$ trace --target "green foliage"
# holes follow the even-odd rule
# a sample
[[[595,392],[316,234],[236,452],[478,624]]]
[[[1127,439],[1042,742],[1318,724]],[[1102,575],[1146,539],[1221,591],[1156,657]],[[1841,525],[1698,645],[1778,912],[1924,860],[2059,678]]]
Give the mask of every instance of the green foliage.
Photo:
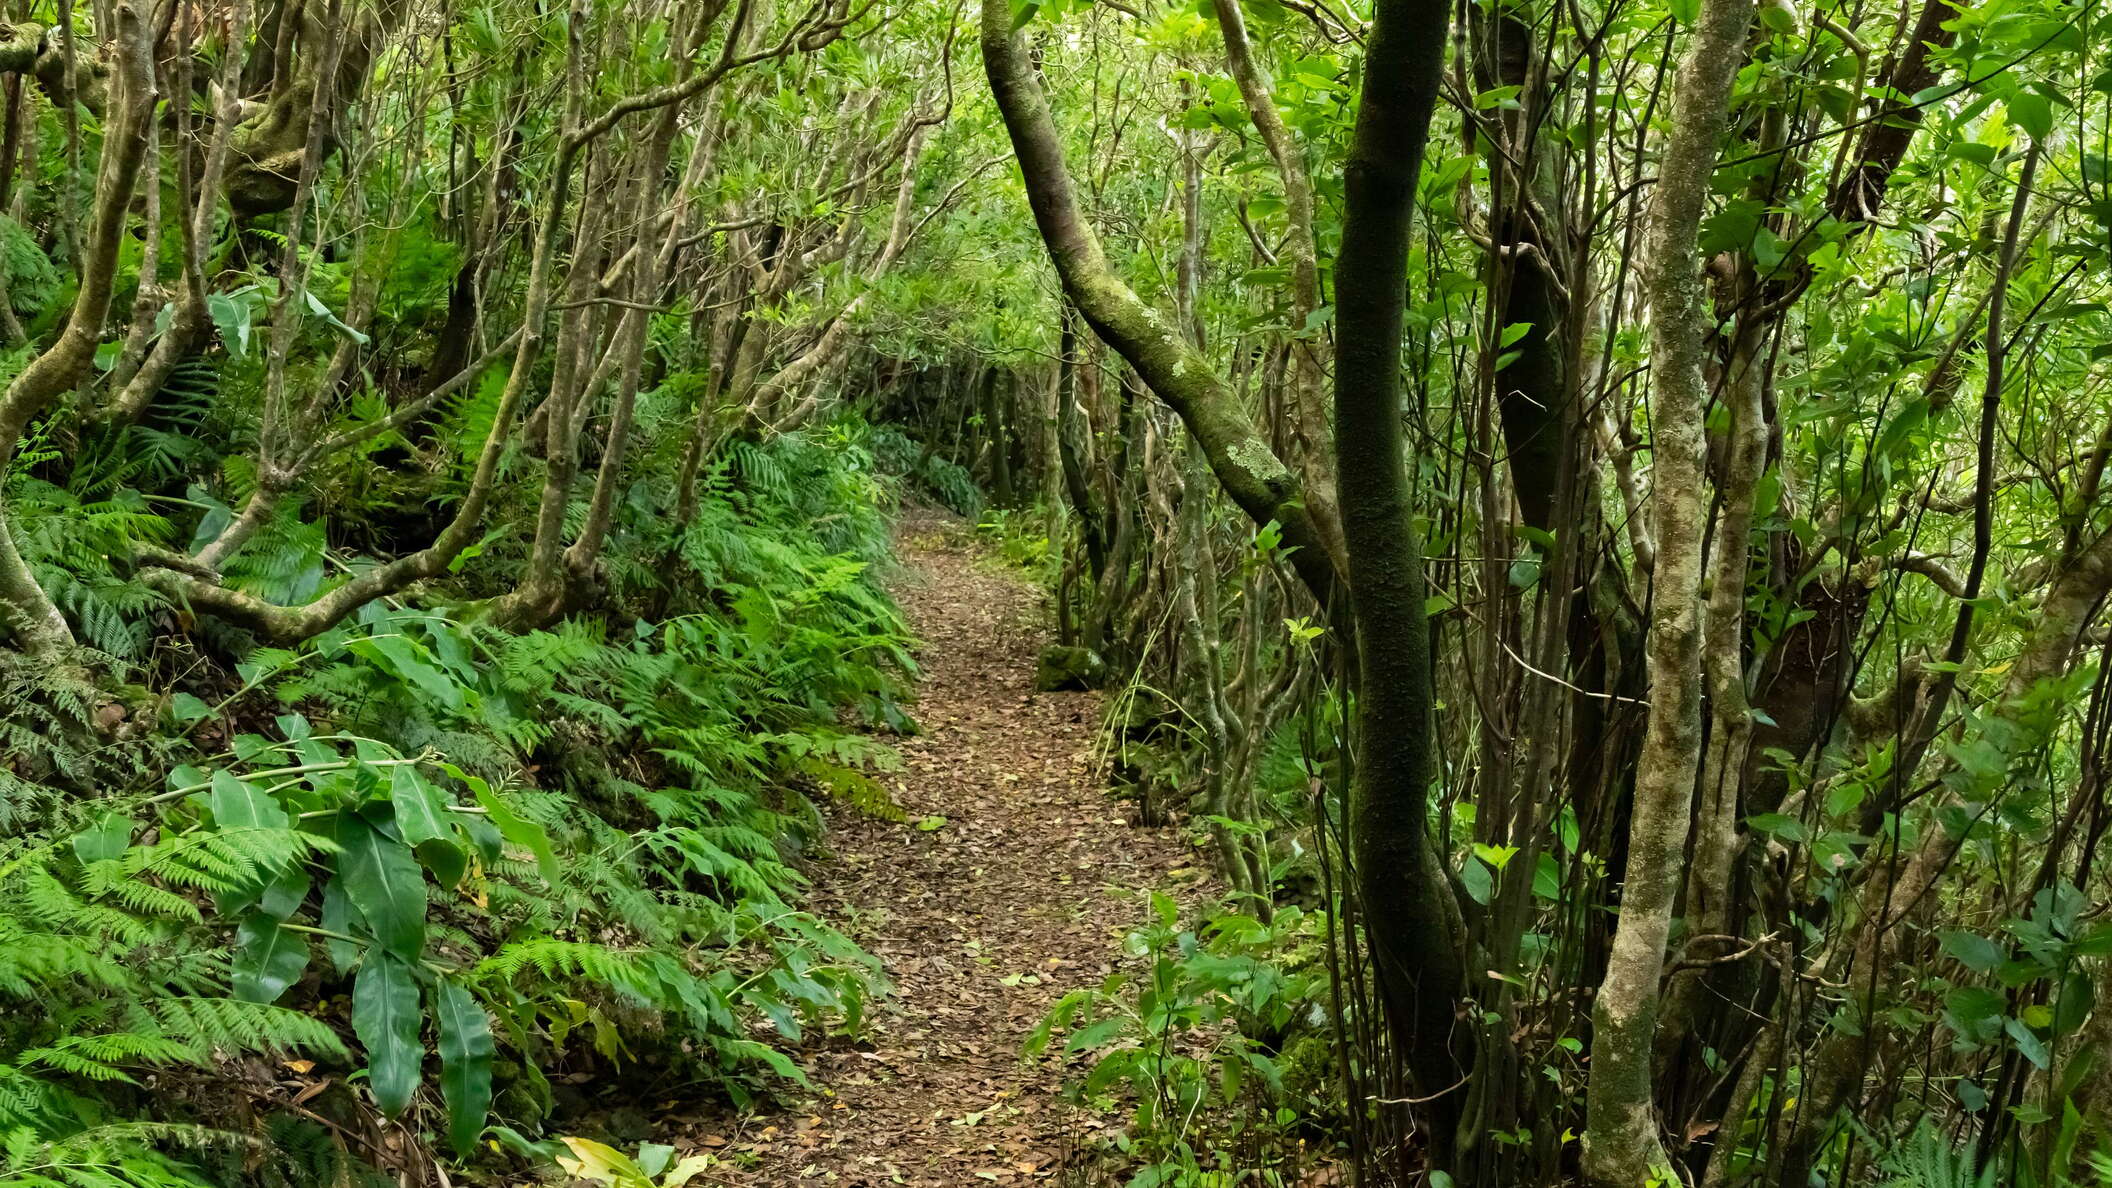
[[[46,311],[57,297],[61,282],[57,268],[38,246],[31,234],[12,218],[0,214],[0,283],[4,283],[9,304],[17,315],[27,318],[34,317]]]
[[[1955,1148],[1948,1137],[1924,1120],[1907,1140],[1892,1149],[1885,1161],[1888,1177],[1883,1188],[1993,1188],[2000,1169],[1991,1163],[1981,1168],[1972,1148]]]
[[[166,733],[112,742],[97,716],[108,695],[66,673],[12,664],[0,671],[0,739],[24,757],[5,768],[0,869],[0,999],[48,1008],[0,1014],[0,1134],[10,1136],[0,1184],[43,1184],[53,1150],[94,1149],[116,1179],[58,1177],[56,1184],[212,1183],[219,1176],[168,1156],[176,1134],[103,1125],[193,1125],[176,1102],[161,1110],[110,1094],[162,1069],[211,1067],[244,1053],[304,1056],[356,1085],[379,1115],[439,1119],[443,1144],[468,1158],[492,1121],[533,1129],[553,1108],[545,1068],[671,1066],[743,1103],[803,1074],[765,1035],[787,1042],[862,1025],[868,998],[885,987],[874,959],[792,902],[803,881],[791,856],[814,837],[816,794],[899,819],[875,775],[900,763],[868,728],[911,728],[898,697],[911,664],[901,618],[871,578],[888,553],[876,478],[851,435],[820,435],[735,450],[712,471],[707,509],[680,541],[676,614],[619,629],[591,616],[511,635],[461,612],[377,605],[298,650],[251,649],[226,684],[208,680],[162,703]],[[70,571],[88,570],[86,549],[167,538],[168,526],[126,492],[99,509],[37,479],[16,480],[29,540]],[[227,572],[239,585],[290,598],[322,580],[323,530],[294,513],[277,519]],[[108,538],[43,534],[42,524],[96,525]],[[114,795],[86,803],[73,793],[98,786]]]
[[[62,801],[62,789],[94,787],[122,776],[126,757],[108,747],[96,719],[97,707],[105,702],[105,692],[77,672],[37,664],[11,653],[0,653],[0,751],[11,758],[0,766],[0,836],[12,832],[40,819]]]
[[[140,823],[112,812],[67,838],[23,837],[0,843],[0,999],[9,1003],[0,1032],[0,1185],[193,1185],[204,1182],[158,1149],[169,1142],[192,1145],[218,1140],[198,1126],[114,1118],[102,1095],[135,1084],[149,1070],[211,1068],[240,1054],[342,1058],[346,1051],[332,1027],[302,1011],[223,996],[228,954],[203,925],[202,902],[214,896],[237,896],[273,872],[294,869],[321,844],[293,828],[134,836]]]
[[[1029,1058],[1045,1055],[1060,1038],[1062,1056],[1083,1055],[1086,1072],[1069,1087],[1078,1100],[1105,1107],[1124,1101],[1132,1108],[1132,1127],[1116,1139],[1116,1148],[1138,1168],[1126,1183],[1133,1188],[1206,1188],[1238,1182],[1284,1185],[1298,1182],[1296,1127],[1325,1107],[1320,1099],[1287,1079],[1277,1057],[1295,1033],[1313,1029],[1321,1018],[1327,983],[1297,952],[1313,944],[1316,921],[1293,906],[1280,910],[1269,924],[1239,913],[1217,915],[1197,930],[1182,929],[1174,900],[1154,891],[1149,920],[1125,937],[1124,952],[1147,968],[1141,975],[1117,971],[1097,987],[1067,993],[1034,1029],[1025,1046]]]
[[[983,511],[983,495],[967,468],[931,450],[894,427],[882,425],[871,430],[870,445],[877,465],[883,472],[897,477],[911,489],[959,515],[970,518],[978,517]]]
[[[1044,585],[1052,587],[1063,559],[1045,532],[1046,514],[1038,511],[994,508],[985,511],[976,523],[977,535],[994,546],[995,555],[1006,564],[1026,571]]]
[[[165,518],[149,509],[139,491],[119,484],[130,475],[86,466],[75,469],[73,484],[65,487],[13,470],[6,484],[19,548],[43,587],[75,626],[83,643],[122,659],[133,659],[144,653],[149,633],[148,613],[164,604],[159,596],[130,579],[130,559],[137,544],[166,544],[174,529]],[[52,455],[50,448],[34,442],[25,444],[23,461],[32,464]],[[127,468],[152,466],[153,453],[143,451],[127,461]]]

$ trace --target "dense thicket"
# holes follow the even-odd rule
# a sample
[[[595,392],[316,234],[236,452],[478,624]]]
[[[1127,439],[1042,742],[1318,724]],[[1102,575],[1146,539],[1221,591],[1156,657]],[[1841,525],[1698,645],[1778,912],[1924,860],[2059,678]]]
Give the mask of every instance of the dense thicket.
[[[585,1079],[704,1085],[739,1102],[801,1073],[779,1049],[810,1031],[855,1027],[884,978],[873,960],[797,905],[801,851],[818,837],[817,797],[899,816],[873,774],[890,768],[910,641],[870,567],[886,559],[895,476],[911,472],[972,498],[944,462],[834,413],[852,345],[890,332],[890,267],[952,199],[918,168],[958,151],[934,135],[949,113],[953,35],[943,20],[822,3],[450,7],[232,3],[11,12],[4,152],[5,388],[0,771],[0,1180],[13,1184],[444,1182],[440,1160],[493,1159],[495,1141],[540,1160],[547,1118],[578,1113]]]
[[[1047,583],[1058,634],[1041,679],[1108,689],[1107,756],[1143,818],[1186,821],[1227,896],[1191,929],[1165,900],[1132,939],[1149,973],[1068,995],[1032,1042],[1086,1053],[1081,1098],[1136,1110],[1120,1152],[1143,1184],[1294,1183],[1301,1160],[1345,1161],[1371,1184],[2093,1184],[2112,1174],[2112,930],[2103,917],[2112,418],[2104,391],[2112,220],[2112,25],[2092,0],[982,1],[10,0],[0,22],[0,1184],[304,1183],[367,1174],[437,1183],[552,1154],[574,1080],[683,1083],[742,1104],[801,1077],[787,1047],[857,1025],[885,977],[797,897],[824,796],[884,817],[911,643],[877,579],[900,496],[966,512]]]
[[[1235,886],[1280,900],[1284,874],[1317,850],[1351,890],[1334,1012],[1351,1131],[1372,1175],[1408,1175],[1426,1159],[1452,1183],[1650,1183],[2085,1182],[2101,1128],[2097,818],[2097,615],[2106,587],[2099,373],[2106,98],[2100,17],[2089,5],[1748,5],[1649,6],[1217,4],[1125,15],[1036,12],[1046,104],[1025,83],[1002,5],[985,4],[985,55],[1065,297],[1174,415],[1135,426],[1167,456],[1113,454],[1147,511],[1072,483],[1084,569],[1081,637],[1143,675],[1168,718],[1128,726],[1240,791],[1223,846]],[[1160,137],[1123,118],[1139,58],[1177,65]],[[1335,379],[1334,448],[1306,431],[1312,359]],[[1136,199],[1114,189],[1150,158],[1158,232],[1133,230]],[[1276,682],[1326,681],[1357,711],[1338,751],[1336,711],[1309,692],[1273,698]],[[1392,401],[1390,301],[1405,286],[1405,401]],[[1242,517],[1184,512],[1204,464]],[[1388,470],[1403,463],[1420,490],[1411,530]],[[1400,186],[1416,188],[1416,236],[1401,238]],[[1321,835],[1281,836],[1301,829],[1314,777]],[[1250,25],[1267,28],[1271,67],[1256,69]],[[1411,431],[1405,460],[1387,444],[1389,416]],[[1252,760],[1290,747],[1301,775]]]

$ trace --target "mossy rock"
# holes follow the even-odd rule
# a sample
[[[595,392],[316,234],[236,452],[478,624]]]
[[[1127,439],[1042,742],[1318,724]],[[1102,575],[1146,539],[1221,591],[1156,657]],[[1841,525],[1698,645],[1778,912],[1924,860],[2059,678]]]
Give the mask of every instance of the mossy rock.
[[[1043,651],[1038,659],[1035,686],[1040,691],[1085,690],[1097,687],[1105,675],[1105,661],[1092,649],[1076,646],[1052,645]]]

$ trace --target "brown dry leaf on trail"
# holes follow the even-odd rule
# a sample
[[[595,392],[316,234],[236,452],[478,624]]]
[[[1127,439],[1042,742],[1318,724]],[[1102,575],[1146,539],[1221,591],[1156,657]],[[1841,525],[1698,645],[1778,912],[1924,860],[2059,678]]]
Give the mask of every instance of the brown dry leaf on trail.
[[[726,1185],[1028,1183],[1053,1179],[1080,1132],[1104,1127],[1058,1098],[1059,1082],[1019,1059],[1025,1035],[1064,992],[1100,978],[1120,960],[1115,939],[1136,922],[1134,901],[1107,892],[1169,885],[1171,872],[1195,867],[1195,855],[1173,830],[1131,827],[1089,772],[1099,701],[1093,693],[1041,693],[1031,688],[1036,657],[1046,640],[1037,595],[1020,577],[987,568],[936,521],[910,519],[897,537],[905,570],[894,590],[921,644],[918,719],[926,731],[899,743],[908,775],[897,792],[908,823],[879,822],[830,804],[829,857],[816,869],[812,906],[826,918],[853,921],[854,938],[883,961],[898,990],[858,1047],[841,1041],[808,1052],[814,1083],[837,1098],[823,1139],[816,1138],[814,1104],[748,1123],[809,1141],[752,1144],[749,1166],[724,1169]],[[1192,879],[1181,891],[1189,899],[1209,891]],[[943,828],[919,831],[917,821],[944,817]]]

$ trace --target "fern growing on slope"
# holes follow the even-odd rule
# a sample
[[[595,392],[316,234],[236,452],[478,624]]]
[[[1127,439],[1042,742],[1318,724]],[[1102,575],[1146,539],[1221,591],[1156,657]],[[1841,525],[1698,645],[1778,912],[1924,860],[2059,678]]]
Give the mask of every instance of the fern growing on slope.
[[[902,620],[873,580],[887,553],[881,489],[856,441],[823,435],[743,449],[716,466],[704,511],[681,535],[667,614],[657,621],[579,617],[516,636],[443,608],[378,604],[298,649],[242,648],[235,669],[112,711],[112,694],[59,670],[0,665],[0,859],[0,1187],[304,1182],[299,1167],[354,1177],[354,1154],[282,1108],[239,1136],[210,1131],[182,1096],[141,1092],[149,1075],[207,1085],[245,1055],[313,1061],[334,1110],[434,1127],[459,1158],[473,1156],[489,1123],[532,1130],[556,1107],[547,1070],[668,1063],[744,1103],[802,1074],[779,1047],[819,1031],[855,1029],[884,983],[875,960],[799,906],[799,860],[820,820],[810,795],[837,796],[875,815],[900,815],[878,778],[900,764],[868,727],[909,728],[900,700],[911,663]],[[15,478],[25,548],[55,591],[86,590],[65,606],[116,667],[143,649],[161,609],[131,582],[123,560],[136,542],[174,543],[177,529],[126,485],[144,472],[81,466],[74,487]],[[313,591],[327,561],[325,526],[289,506],[223,569],[231,582],[278,600]],[[675,541],[628,534],[617,551],[637,564]],[[193,487],[202,532],[230,509]]]
[[[227,952],[199,928],[201,909],[180,887],[204,894],[239,894],[250,878],[294,862],[314,844],[294,830],[134,843],[135,820],[112,813],[65,840],[16,840],[0,845],[0,1001],[9,1004],[0,1013],[0,1187],[203,1184],[186,1165],[163,1150],[228,1141],[202,1126],[142,1121],[111,1124],[97,1097],[110,1086],[135,1085],[144,1072],[175,1067],[207,1068],[238,1054],[342,1056],[345,1051],[332,1027],[302,1011],[227,998]]]

